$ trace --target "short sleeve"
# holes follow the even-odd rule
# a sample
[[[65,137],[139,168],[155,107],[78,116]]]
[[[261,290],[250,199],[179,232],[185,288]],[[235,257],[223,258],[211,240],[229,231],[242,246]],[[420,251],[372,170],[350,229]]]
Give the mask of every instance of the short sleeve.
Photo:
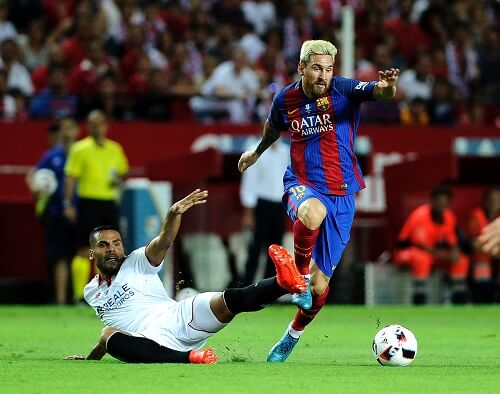
[[[127,256],[126,263],[132,265],[135,271],[137,272],[149,274],[155,274],[159,272],[163,266],[163,262],[157,266],[153,266],[149,261],[145,253],[146,247],[142,247],[137,249],[132,252]]]
[[[46,168],[50,168],[50,155],[47,151],[47,153],[43,155],[43,156],[37,164],[36,167],[37,169]]]
[[[75,145],[73,145],[69,152],[65,166],[64,171],[66,175],[76,178],[79,178],[82,172],[82,166],[81,155],[79,154],[79,150],[75,149]]]
[[[121,146],[117,144],[118,154],[118,165],[117,169],[118,173],[122,176],[126,174],[127,173],[129,168],[128,161],[128,160]]]
[[[283,105],[283,98],[284,96],[282,91],[274,95],[270,113],[267,119],[270,125],[274,130],[283,131],[288,129],[287,125],[285,124],[281,109]]]

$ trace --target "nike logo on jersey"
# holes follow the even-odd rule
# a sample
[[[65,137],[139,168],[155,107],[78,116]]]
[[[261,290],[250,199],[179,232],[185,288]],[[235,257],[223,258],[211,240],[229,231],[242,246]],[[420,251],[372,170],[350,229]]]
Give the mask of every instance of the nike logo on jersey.
[[[289,110],[287,111],[288,115],[291,115],[298,111],[300,108],[301,107],[297,108],[296,108],[292,110]]]

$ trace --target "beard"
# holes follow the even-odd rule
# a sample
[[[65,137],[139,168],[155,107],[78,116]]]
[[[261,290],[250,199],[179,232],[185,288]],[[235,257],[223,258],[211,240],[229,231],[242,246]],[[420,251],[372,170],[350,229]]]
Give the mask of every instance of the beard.
[[[316,81],[315,82],[309,83],[304,83],[304,90],[306,94],[307,95],[312,97],[310,98],[318,98],[326,94],[328,90],[329,85],[327,82],[323,81],[320,82]]]
[[[321,83],[315,83],[312,85],[313,89],[312,90],[315,97],[318,97],[323,95],[327,92],[328,88],[328,86],[325,81]]]
[[[123,262],[123,257],[121,260],[119,257],[115,256],[110,256],[97,263],[96,264],[99,269],[99,271],[103,274],[107,276],[112,276],[118,273],[119,270]]]

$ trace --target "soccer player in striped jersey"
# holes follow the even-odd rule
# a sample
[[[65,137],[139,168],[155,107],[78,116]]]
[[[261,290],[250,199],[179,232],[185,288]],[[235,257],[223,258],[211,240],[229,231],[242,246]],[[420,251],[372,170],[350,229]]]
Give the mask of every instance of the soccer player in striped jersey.
[[[293,302],[300,308],[283,336],[271,350],[268,357],[269,362],[284,362],[291,353],[305,328],[314,318],[326,301],[330,279],[348,242],[355,209],[354,193],[366,187],[353,149],[360,117],[360,106],[362,102],[377,99],[391,99],[395,94],[399,71],[393,68],[378,72],[378,81],[366,82],[334,76],[334,64],[337,50],[331,42],[320,40],[312,40],[303,42],[298,67],[300,80],[284,88],[275,95],[270,113],[263,127],[263,135],[260,143],[255,150],[243,153],[238,164],[239,171],[244,171],[256,162],[262,153],[280,137],[281,132],[289,131],[291,135],[291,162],[284,175],[284,190],[283,203],[293,223],[295,263],[308,282],[308,289],[305,293],[293,295]]]

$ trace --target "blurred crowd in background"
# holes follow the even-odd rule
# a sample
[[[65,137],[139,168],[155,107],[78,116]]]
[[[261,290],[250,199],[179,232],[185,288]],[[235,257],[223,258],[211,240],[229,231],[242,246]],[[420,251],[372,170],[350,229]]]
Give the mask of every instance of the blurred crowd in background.
[[[281,0],[273,1],[197,0],[0,0],[0,117],[4,122],[71,116],[82,118],[93,108],[101,108],[110,119],[121,120],[145,119],[156,120],[192,119],[204,122],[227,121],[241,123],[262,121],[268,112],[273,95],[280,88],[297,79],[296,68],[301,44],[304,40],[321,38],[332,41],[340,48],[341,7],[349,4],[355,11],[355,78],[363,80],[377,79],[377,70],[395,67],[401,68],[397,101],[370,103],[363,108],[364,122],[390,124],[500,126],[500,62],[499,21],[500,2],[493,0]],[[342,53],[340,49],[335,63],[340,64]]]

